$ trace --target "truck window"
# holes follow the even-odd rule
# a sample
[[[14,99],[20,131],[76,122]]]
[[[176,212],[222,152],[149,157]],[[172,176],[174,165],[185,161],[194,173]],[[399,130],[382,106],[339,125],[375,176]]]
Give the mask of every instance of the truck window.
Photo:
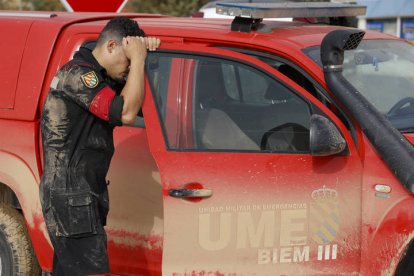
[[[300,71],[290,64],[290,62],[280,57],[271,54],[250,50],[236,48],[230,47],[218,47],[221,48],[238,52],[254,57],[268,64],[283,74],[291,79],[306,90],[315,97],[322,101],[326,105],[329,101],[324,94],[325,94],[317,85],[310,80],[311,78],[310,76],[306,76],[303,72]]]
[[[345,52],[343,76],[372,104],[382,113],[387,117],[396,128],[403,132],[414,132],[414,127],[413,119],[414,117],[414,95],[413,91],[414,83],[414,48],[412,44],[403,41],[387,40],[363,40],[355,50]],[[321,67],[320,54],[320,47],[311,47],[303,51]]]
[[[268,64],[292,80],[308,92],[331,110],[344,124],[350,132],[356,144],[357,144],[357,138],[355,128],[352,124],[350,120],[345,114],[338,106],[335,102],[331,97],[328,92],[323,89],[320,85],[307,74],[301,70],[298,66],[292,64],[288,61],[283,58],[253,51],[243,50],[237,50],[254,57]]]
[[[168,147],[172,150],[225,151],[243,151],[305,153],[309,152],[309,123],[311,112],[307,101],[275,79],[269,76],[261,71],[246,64],[214,57],[187,56],[181,55],[177,57],[168,54],[154,53],[147,60],[147,70],[153,93],[163,125]],[[160,65],[167,62],[171,64],[178,61],[182,66],[180,70],[187,73],[180,77],[182,83],[177,85],[175,89],[168,88],[160,89],[160,76],[169,76],[171,67]],[[151,68],[150,64],[160,64]],[[184,102],[188,102],[188,106],[183,106]]]
[[[24,50],[27,34],[28,36],[29,29],[32,22],[31,20],[21,20],[18,22],[3,18],[0,21],[0,33],[2,34],[2,38],[0,41],[0,87],[1,91],[0,96],[0,109],[13,109],[18,77],[20,67]]]

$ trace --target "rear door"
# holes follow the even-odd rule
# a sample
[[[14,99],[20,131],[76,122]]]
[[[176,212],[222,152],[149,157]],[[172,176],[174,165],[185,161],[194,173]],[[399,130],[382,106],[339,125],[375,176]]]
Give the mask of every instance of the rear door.
[[[13,109],[17,84],[21,62],[26,44],[26,40],[31,26],[33,22],[33,19],[24,19],[9,18],[0,18],[0,32],[3,36],[0,45],[1,50],[0,55],[1,60],[0,67],[0,85],[1,89],[0,96],[0,110],[5,109]]]
[[[149,150],[146,131],[142,118],[137,117],[136,123],[132,126],[118,127],[114,129],[114,137],[115,153],[111,161],[111,165],[107,176],[110,199],[110,209],[105,229],[108,237],[108,250],[111,272],[120,275],[160,275],[161,271],[163,224],[163,215],[160,176],[158,169]],[[49,66],[51,72],[45,83],[50,83],[55,73],[53,69],[57,70],[71,58],[81,45],[88,41],[97,40],[98,32],[87,29],[80,29],[75,25],[65,29],[61,38],[62,44],[57,49]],[[47,94],[49,88],[45,87],[43,99]],[[53,256],[49,256],[50,266]]]
[[[354,142],[340,120],[307,92],[271,67],[252,57],[226,50],[203,47],[164,46],[162,50],[150,54],[147,61],[148,83],[144,111],[150,149],[160,170],[163,195],[164,216],[163,275],[328,275],[359,271],[361,219],[361,165]],[[327,117],[339,128],[347,143],[345,153],[326,157],[311,156],[309,152],[309,119],[314,112]],[[167,84],[172,77],[181,81],[172,87]]]

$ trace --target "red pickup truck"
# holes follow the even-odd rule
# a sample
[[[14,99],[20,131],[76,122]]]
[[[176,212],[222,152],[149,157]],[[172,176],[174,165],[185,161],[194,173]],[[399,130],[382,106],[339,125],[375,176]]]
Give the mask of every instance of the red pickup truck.
[[[414,45],[386,34],[343,27],[297,22],[261,21],[264,16],[277,17],[278,5],[255,6],[222,4],[220,12],[236,16],[234,20],[166,17],[155,15],[125,14],[137,20],[149,36],[159,37],[162,42],[161,49],[148,54],[146,66],[146,93],[143,109],[144,119],[138,117],[134,126],[116,128],[114,134],[116,151],[108,175],[111,208],[106,226],[111,272],[115,275],[355,275],[414,275],[414,77]],[[0,184],[0,275],[38,275],[52,270],[52,252],[40,206],[38,187],[42,173],[42,154],[39,125],[43,103],[54,75],[82,44],[92,47],[101,29],[116,14],[80,13],[23,13],[2,11],[0,15]],[[303,10],[293,5],[292,12],[281,17],[303,17]],[[342,16],[335,11],[356,8],[333,4],[332,16]]]

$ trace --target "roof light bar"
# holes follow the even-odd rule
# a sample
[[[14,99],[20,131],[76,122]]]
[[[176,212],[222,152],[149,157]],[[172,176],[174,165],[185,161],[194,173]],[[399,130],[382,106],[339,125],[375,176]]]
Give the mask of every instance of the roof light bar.
[[[287,2],[283,3],[216,3],[216,13],[218,14],[238,17],[257,18],[267,18],[308,17],[339,17],[364,15],[366,12],[366,6],[353,4],[336,3],[326,2]]]

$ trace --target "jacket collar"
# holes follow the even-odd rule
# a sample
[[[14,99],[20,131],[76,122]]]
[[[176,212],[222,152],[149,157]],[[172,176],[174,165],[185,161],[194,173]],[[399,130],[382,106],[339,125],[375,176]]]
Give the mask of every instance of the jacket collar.
[[[93,49],[90,48],[86,46],[81,46],[79,50],[74,55],[74,59],[80,59],[92,65],[96,71],[97,71],[102,74],[103,77],[106,78],[108,77],[105,68],[101,66],[93,55],[92,52]]]

